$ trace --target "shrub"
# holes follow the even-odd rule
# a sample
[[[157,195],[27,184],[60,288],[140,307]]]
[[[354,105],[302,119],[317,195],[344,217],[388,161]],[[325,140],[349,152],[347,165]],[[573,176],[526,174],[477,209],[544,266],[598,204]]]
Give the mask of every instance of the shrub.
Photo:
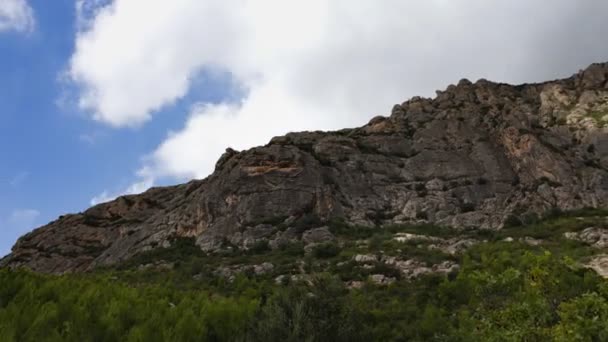
[[[401,274],[399,270],[392,266],[388,265],[384,263],[377,263],[373,268],[370,273],[373,274],[382,274],[388,277],[396,278],[397,279],[401,279]]]
[[[307,287],[297,286],[286,288],[276,292],[270,299],[268,303],[260,309],[252,327],[249,340],[258,341],[346,341],[351,342],[372,340],[369,333],[361,330],[363,321],[362,316],[348,299],[344,287],[340,282],[330,278],[324,277],[314,279],[312,285]]]
[[[254,254],[259,254],[267,252],[271,250],[268,240],[262,239],[264,240],[259,240],[254,243],[248,250],[249,253]]]
[[[384,234],[374,234],[369,240],[368,246],[369,250],[373,251],[377,251],[381,249],[382,249],[383,243],[389,238]]]
[[[280,246],[280,251],[285,254],[289,256],[303,256],[304,254],[304,247],[303,243],[298,241],[299,242],[291,242]]]
[[[541,221],[519,227],[506,228],[485,237],[476,229],[455,230],[429,225],[396,225],[379,228],[351,227],[337,220],[332,229],[345,243],[340,256],[328,261],[305,256],[306,265],[301,266],[298,262],[302,247],[299,242],[262,255],[248,254],[206,255],[189,239],[174,242],[170,248],[153,250],[146,257],[179,260],[173,269],[153,270],[137,270],[137,262],[128,269],[98,269],[82,274],[42,275],[20,270],[0,269],[0,330],[3,341],[227,341],[506,341],[608,341],[608,283],[593,271],[579,267],[582,260],[600,252],[580,242],[564,239],[563,232],[578,231],[593,226],[605,226],[608,210],[587,209],[570,212],[546,214]],[[371,263],[367,268],[351,259],[354,254],[371,252],[352,240],[362,237],[370,239],[371,247],[383,248],[384,255],[423,262],[429,266],[445,260],[455,260],[460,266],[457,274],[421,276],[392,283],[388,286],[366,283],[361,289],[346,289],[344,282],[365,280],[370,273],[400,278],[399,272],[389,264]],[[450,255],[426,248],[425,243],[401,243],[392,239],[394,232],[406,232],[450,238],[468,236],[489,242],[481,242],[460,255]],[[232,282],[213,274],[219,267],[258,264],[271,261],[276,269],[265,277],[250,277],[240,273]],[[317,245],[311,252],[318,258],[335,257],[340,250],[334,242]],[[291,274],[299,273],[304,268],[304,281],[296,280],[285,286],[275,283],[273,276],[281,274],[288,283]],[[543,239],[542,246],[529,246],[516,240],[526,236]],[[507,235],[516,241],[503,242]]]
[[[317,258],[331,258],[337,256],[340,252],[341,250],[338,245],[334,242],[325,242],[317,245],[313,247],[312,251],[312,255]]]
[[[360,226],[352,226],[348,224],[342,219],[337,218],[330,221],[328,223],[330,230],[334,235],[339,236],[346,237],[350,239],[366,239],[378,232],[378,228],[374,227]]]

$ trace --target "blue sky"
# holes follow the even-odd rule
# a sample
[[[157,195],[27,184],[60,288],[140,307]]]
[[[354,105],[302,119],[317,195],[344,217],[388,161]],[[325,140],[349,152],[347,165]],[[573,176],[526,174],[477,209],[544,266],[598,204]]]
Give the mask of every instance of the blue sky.
[[[133,171],[139,167],[141,157],[154,149],[170,130],[178,129],[183,125],[191,99],[185,98],[161,113],[152,122],[136,128],[114,129],[93,120],[74,106],[58,104],[68,91],[70,84],[62,81],[61,77],[74,50],[74,39],[76,32],[74,0],[53,0],[52,7],[47,0],[30,1],[35,14],[35,29],[30,32],[9,31],[0,33],[0,188],[0,256],[7,253],[17,237],[37,226],[55,219],[63,213],[82,211],[90,206],[91,199],[105,189],[117,190],[128,186],[134,179]],[[230,94],[230,80],[225,77],[201,77],[193,87],[202,95],[197,100],[217,101]],[[159,185],[176,182],[164,179],[156,181]]]
[[[472,0],[369,1],[343,0],[330,1],[238,0],[0,0],[0,255],[7,253],[17,237],[68,212],[79,212],[96,203],[107,201],[121,194],[140,192],[153,185],[165,185],[207,176],[226,146],[242,149],[265,143],[273,136],[296,130],[331,129],[360,125],[414,95],[429,96],[464,77],[518,83],[566,77],[593,62],[608,60],[608,46],[604,43],[608,32],[608,2],[556,0],[548,7],[545,0],[510,0],[491,2]]]
[[[61,90],[57,83],[59,71],[64,68],[73,45],[74,23],[73,3],[59,0],[48,10],[36,13],[36,27],[31,33],[10,30],[0,33],[0,111],[0,156],[2,163],[0,170],[0,254],[6,252],[16,237],[32,228],[32,226],[52,219],[60,212],[81,209],[86,202],[86,191],[93,191],[99,184],[88,179],[99,164],[94,162],[95,158],[86,145],[78,143],[79,134],[91,125],[73,114],[60,111],[55,104]]]

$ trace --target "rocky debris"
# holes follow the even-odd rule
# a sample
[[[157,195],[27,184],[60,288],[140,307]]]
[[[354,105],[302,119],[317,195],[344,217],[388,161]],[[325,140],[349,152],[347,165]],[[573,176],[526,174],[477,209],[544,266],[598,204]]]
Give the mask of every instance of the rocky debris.
[[[376,255],[368,254],[358,254],[353,257],[353,260],[358,263],[364,263],[362,264],[369,263],[374,263],[378,261],[378,257]]]
[[[447,254],[454,255],[459,254],[463,252],[478,243],[480,241],[469,238],[453,238],[447,239],[431,236],[407,233],[396,233],[393,238],[395,240],[399,242],[406,243],[411,242],[428,243],[427,248],[439,250]]]
[[[237,274],[243,274],[250,275],[261,276],[272,273],[275,268],[273,264],[268,262],[263,262],[265,263],[254,265],[244,265],[224,266],[217,269],[214,273],[215,275],[226,279],[230,282],[235,281]]]
[[[223,278],[227,279],[229,282],[233,282],[236,278],[236,274],[241,273],[242,273],[242,269],[233,267],[219,267],[214,273],[214,275]]]
[[[385,264],[395,267],[404,277],[409,279],[418,277],[427,274],[448,274],[457,271],[459,267],[459,265],[452,261],[444,261],[440,263],[429,266],[425,263],[414,259],[404,260],[393,257],[391,257],[384,260]]]
[[[369,277],[372,282],[379,285],[389,285],[395,282],[397,278],[392,277],[388,277],[382,274],[374,274]]]
[[[393,238],[395,240],[399,242],[403,242],[403,243],[412,241],[419,242],[434,242],[443,241],[443,239],[431,236],[415,234],[407,233],[396,233]]]
[[[246,248],[264,240],[279,245],[283,235],[277,226],[296,227],[299,234],[333,219],[342,219],[347,223],[367,226],[428,222],[458,228],[500,229],[507,218],[544,213],[553,208],[564,210],[608,206],[608,130],[603,119],[608,113],[607,63],[593,65],[568,79],[535,84],[510,85],[481,80],[475,82],[463,81],[437,93],[434,99],[417,97],[395,106],[388,117],[376,117],[362,127],[332,132],[301,132],[273,138],[269,144],[239,152],[229,149],[220,159],[212,176],[177,186],[150,189],[143,194],[126,196],[93,207],[79,214],[66,215],[22,237],[0,266],[25,267],[38,271],[56,273],[90,270],[98,266],[115,264],[143,251],[159,247],[177,237],[194,238],[201,250],[213,252],[231,246]]]
[[[429,266],[424,262],[414,259],[410,259],[404,260],[398,257],[392,256],[378,256],[370,254],[358,254],[353,257],[353,261],[361,265],[362,268],[367,269],[373,269],[375,263],[381,263],[392,267],[399,271],[406,279],[415,278],[421,275],[428,274],[448,274],[456,271],[459,267],[459,265],[452,261],[444,261],[440,263]]]
[[[258,265],[254,265],[254,274],[258,275],[262,275],[270,273],[274,270],[274,266],[273,264],[268,262],[264,262],[264,263]]]
[[[350,289],[360,289],[364,287],[365,283],[366,282],[361,281],[357,281],[353,280],[346,283],[346,287]]]
[[[452,239],[442,240],[435,244],[432,244],[427,247],[430,249],[436,249],[441,251],[447,254],[454,255],[459,254],[465,251],[480,242],[474,239],[466,238],[463,239],[459,238],[450,238]]]
[[[608,229],[594,227],[590,227],[585,229],[580,232],[568,232],[564,233],[564,236],[569,239],[576,240],[580,241],[589,245],[596,248],[604,248],[608,247]]]
[[[234,245],[238,246],[245,250],[249,249],[253,246],[263,241],[267,242],[270,237],[275,233],[274,227],[269,224],[261,224],[253,227],[248,227],[242,232],[237,232],[228,237],[230,243]]]
[[[358,248],[367,248],[369,245],[369,240],[367,239],[363,239],[361,240],[356,240],[355,242],[355,246]]]
[[[597,274],[604,278],[608,278],[608,255],[601,255],[594,257],[590,262],[585,265],[587,267],[594,270]]]
[[[290,278],[286,275],[278,275],[274,280],[276,285],[281,285],[285,284],[288,280],[286,279]]]
[[[526,236],[525,237],[519,238],[517,240],[518,242],[526,244],[532,246],[537,246],[543,244],[545,241],[541,239],[536,239],[532,237]],[[502,240],[502,241],[507,242],[512,242],[517,241],[513,238],[511,237],[507,237]]]
[[[521,238],[520,237],[519,241],[528,245],[532,246],[536,246],[540,245],[544,243],[544,241],[540,239],[536,239],[531,237],[526,237],[528,236]]]
[[[302,236],[302,240],[305,245],[322,243],[325,242],[334,241],[335,239],[334,235],[332,234],[327,226],[323,226],[325,227],[315,228],[304,232]]]
[[[330,231],[328,227],[324,226],[325,227],[316,228],[305,231],[302,235],[301,241],[305,244],[304,249],[306,253],[310,253],[317,246],[324,243],[333,242],[336,240],[334,236]]]
[[[310,285],[312,284],[311,280],[309,276],[305,274],[296,274],[292,275],[281,275],[277,276],[274,280],[276,285],[282,285],[286,284],[290,282],[306,282]]]
[[[298,230],[293,227],[288,227],[285,231],[277,233],[272,240],[269,241],[269,246],[273,249],[278,249],[291,243],[299,241],[299,237]]]

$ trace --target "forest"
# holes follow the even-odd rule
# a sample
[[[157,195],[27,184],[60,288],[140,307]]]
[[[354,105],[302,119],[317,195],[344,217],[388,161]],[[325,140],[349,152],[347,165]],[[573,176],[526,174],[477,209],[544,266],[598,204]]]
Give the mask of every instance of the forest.
[[[337,246],[328,246],[306,255],[295,246],[278,251],[271,251],[263,246],[244,254],[218,257],[203,255],[190,240],[181,241],[170,248],[157,250],[138,257],[123,265],[82,274],[50,275],[35,274],[26,270],[0,270],[0,338],[4,341],[604,341],[608,340],[608,282],[583,265],[583,261],[599,252],[581,243],[564,239],[563,232],[570,230],[576,231],[592,223],[606,222],[604,215],[592,212],[551,218],[513,226],[494,233],[484,233],[485,240],[455,258],[460,265],[459,271],[443,275],[427,275],[412,279],[401,278],[389,285],[378,285],[366,279],[367,275],[355,269],[331,267],[315,270],[319,262],[331,265],[340,260],[348,260],[352,255],[347,242]],[[215,265],[237,260],[273,260],[282,273],[290,268],[282,267],[299,258],[310,265],[310,276],[306,281],[274,280],[276,273],[260,276],[242,273],[229,281],[210,272]],[[371,240],[367,249],[389,250],[394,242],[383,237],[385,232],[334,224],[332,228],[335,233]],[[147,269],[134,266],[161,259],[175,263],[172,269]],[[516,237],[525,235],[544,239],[545,243],[536,246],[516,241],[505,241],[505,236]],[[345,283],[350,279],[364,279],[364,285],[359,288],[348,288]],[[410,227],[432,234],[446,234],[442,228]],[[438,258],[436,254],[418,254],[422,258]]]

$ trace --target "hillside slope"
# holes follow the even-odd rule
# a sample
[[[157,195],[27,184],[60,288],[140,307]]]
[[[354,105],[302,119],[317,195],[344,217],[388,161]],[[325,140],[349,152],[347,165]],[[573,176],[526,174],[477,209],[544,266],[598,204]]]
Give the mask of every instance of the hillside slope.
[[[376,117],[363,127],[332,132],[301,132],[273,138],[268,145],[240,152],[229,149],[218,161],[214,173],[207,178],[176,186],[151,189],[140,195],[126,196],[91,208],[82,213],[64,216],[22,237],[0,266],[25,267],[42,272],[57,273],[89,270],[100,265],[112,265],[145,251],[168,246],[178,237],[192,237],[203,251],[216,251],[227,248],[247,249],[262,241],[276,247],[286,240],[301,239],[310,229],[320,227],[330,220],[343,219],[347,224],[366,226],[429,222],[456,228],[500,229],[506,221],[525,221],[554,209],[567,210],[608,206],[608,116],[608,63],[593,65],[570,78],[543,83],[513,86],[480,80],[475,83],[463,80],[441,92],[433,99],[415,98],[394,107],[389,117]]]

